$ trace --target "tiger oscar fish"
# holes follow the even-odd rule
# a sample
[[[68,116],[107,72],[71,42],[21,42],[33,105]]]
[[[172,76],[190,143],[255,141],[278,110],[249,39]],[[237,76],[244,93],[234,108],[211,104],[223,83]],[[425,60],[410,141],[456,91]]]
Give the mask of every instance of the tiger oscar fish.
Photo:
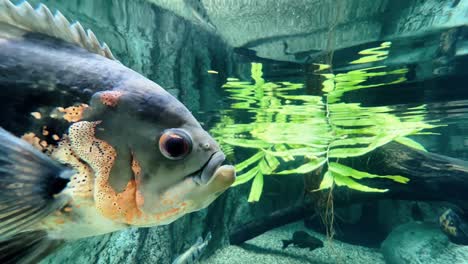
[[[83,29],[80,23],[70,23],[59,11],[54,14],[43,4],[34,9],[27,1],[17,5],[7,0],[0,0],[0,91],[1,95],[0,140],[0,263],[35,263],[56,249],[65,241],[108,233],[132,227],[147,227],[169,224],[184,215],[207,207],[236,180],[234,166],[223,165],[225,157],[216,141],[207,133],[184,105],[158,85],[120,63],[106,44],[101,44],[92,31]],[[36,133],[28,133],[24,129],[35,129]],[[61,101],[70,105],[53,105]],[[23,112],[32,110],[29,116]]]

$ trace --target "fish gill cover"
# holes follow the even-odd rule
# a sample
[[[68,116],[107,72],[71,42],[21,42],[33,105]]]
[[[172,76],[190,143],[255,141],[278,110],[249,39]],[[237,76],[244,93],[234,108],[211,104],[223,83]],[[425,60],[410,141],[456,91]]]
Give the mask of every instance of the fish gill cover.
[[[342,101],[343,95],[350,91],[406,82],[407,67],[390,70],[385,66],[373,66],[336,74],[324,73],[331,65],[317,64],[315,73],[323,78],[322,86],[323,96],[304,95],[304,85],[299,83],[283,82],[268,82],[263,79],[262,63],[251,63],[251,73],[253,83],[232,78],[223,86],[233,101],[231,109],[223,111],[221,120],[211,131],[226,153],[234,153],[243,149],[253,149],[255,153],[235,166],[239,174],[233,186],[240,185],[252,181],[248,202],[259,201],[263,188],[265,176],[296,174],[307,174],[324,166],[326,170],[319,186],[314,191],[330,188],[335,185],[342,186],[364,192],[385,192],[389,189],[380,189],[365,185],[359,181],[366,178],[381,178],[405,184],[410,180],[400,175],[378,175],[356,170],[346,165],[340,164],[340,159],[362,156],[392,141],[396,141],[416,149],[425,150],[422,145],[407,137],[411,135],[434,134],[425,130],[441,126],[439,120],[427,120],[425,104],[410,108],[402,115],[396,116],[397,108],[385,106],[364,107],[359,103],[347,103]],[[391,42],[383,42],[380,46],[359,52],[362,56],[349,64],[364,64],[386,60]],[[240,112],[253,115],[251,122],[244,122],[236,119]],[[301,95],[293,94],[299,92],[303,91]]]

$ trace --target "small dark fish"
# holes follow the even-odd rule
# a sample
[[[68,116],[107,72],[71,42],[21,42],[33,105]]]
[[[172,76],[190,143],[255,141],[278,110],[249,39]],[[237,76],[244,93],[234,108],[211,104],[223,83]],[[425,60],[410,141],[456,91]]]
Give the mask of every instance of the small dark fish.
[[[211,233],[208,233],[204,241],[202,238],[203,237],[199,237],[196,243],[193,245],[187,250],[176,258],[172,263],[173,264],[192,264],[197,262],[200,258],[206,248],[208,244],[211,239]]]
[[[457,214],[454,210],[449,209],[440,216],[439,220],[439,224],[442,230],[448,237],[450,241],[456,244],[464,245],[468,245],[468,222]]]
[[[300,248],[309,248],[309,250],[312,250],[323,247],[323,242],[319,239],[312,236],[306,232],[304,231],[297,231],[293,233],[293,236],[291,240],[282,240],[283,244],[283,249],[287,248],[290,244],[292,244]]]

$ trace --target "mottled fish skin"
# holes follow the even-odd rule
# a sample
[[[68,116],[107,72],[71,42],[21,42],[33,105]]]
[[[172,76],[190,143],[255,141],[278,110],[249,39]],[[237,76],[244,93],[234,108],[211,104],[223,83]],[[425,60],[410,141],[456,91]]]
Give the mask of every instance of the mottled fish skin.
[[[95,53],[76,44],[52,37],[43,32],[37,33],[3,22],[0,15],[0,88],[3,100],[17,103],[18,98],[31,104],[26,109],[61,107],[66,107],[77,103],[85,105],[77,119],[72,121],[60,120],[48,113],[42,125],[61,127],[65,134],[57,145],[52,145],[51,157],[74,168],[77,172],[63,192],[71,197],[66,207],[56,214],[49,216],[34,229],[46,230],[53,239],[73,239],[111,232],[133,226],[151,226],[167,224],[186,214],[206,207],[234,182],[235,172],[233,166],[220,166],[224,157],[218,145],[203,128],[184,105],[158,85],[117,61]],[[180,160],[169,159],[161,151],[158,142],[163,134],[174,129],[184,132],[192,143],[190,151]],[[15,119],[31,125],[31,115],[24,116],[24,112],[18,111],[0,120],[0,125],[9,130],[16,129],[11,121]],[[35,98],[52,98],[70,105],[56,105],[49,100],[39,100]],[[1,110],[15,106],[7,104],[0,106]],[[206,175],[204,180],[194,180],[201,175]],[[0,0],[0,6],[8,1]]]
[[[468,222],[458,214],[452,209],[447,209],[439,218],[439,225],[443,233],[447,235],[450,241],[456,244],[463,245],[468,245]]]
[[[194,245],[193,245],[187,250],[176,258],[172,263],[173,264],[192,264],[197,262],[200,258],[206,248],[208,244],[211,239],[211,232],[210,234],[209,232],[204,241],[200,236],[197,241]]]

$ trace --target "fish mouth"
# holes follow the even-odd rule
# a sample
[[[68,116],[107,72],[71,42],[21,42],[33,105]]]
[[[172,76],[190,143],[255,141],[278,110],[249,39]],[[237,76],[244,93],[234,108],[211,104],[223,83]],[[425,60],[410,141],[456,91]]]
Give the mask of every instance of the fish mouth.
[[[219,151],[214,153],[213,153],[207,162],[203,165],[201,169],[190,175],[189,175],[197,185],[204,185],[208,184],[215,174],[217,170],[225,160],[225,156],[223,152]]]

